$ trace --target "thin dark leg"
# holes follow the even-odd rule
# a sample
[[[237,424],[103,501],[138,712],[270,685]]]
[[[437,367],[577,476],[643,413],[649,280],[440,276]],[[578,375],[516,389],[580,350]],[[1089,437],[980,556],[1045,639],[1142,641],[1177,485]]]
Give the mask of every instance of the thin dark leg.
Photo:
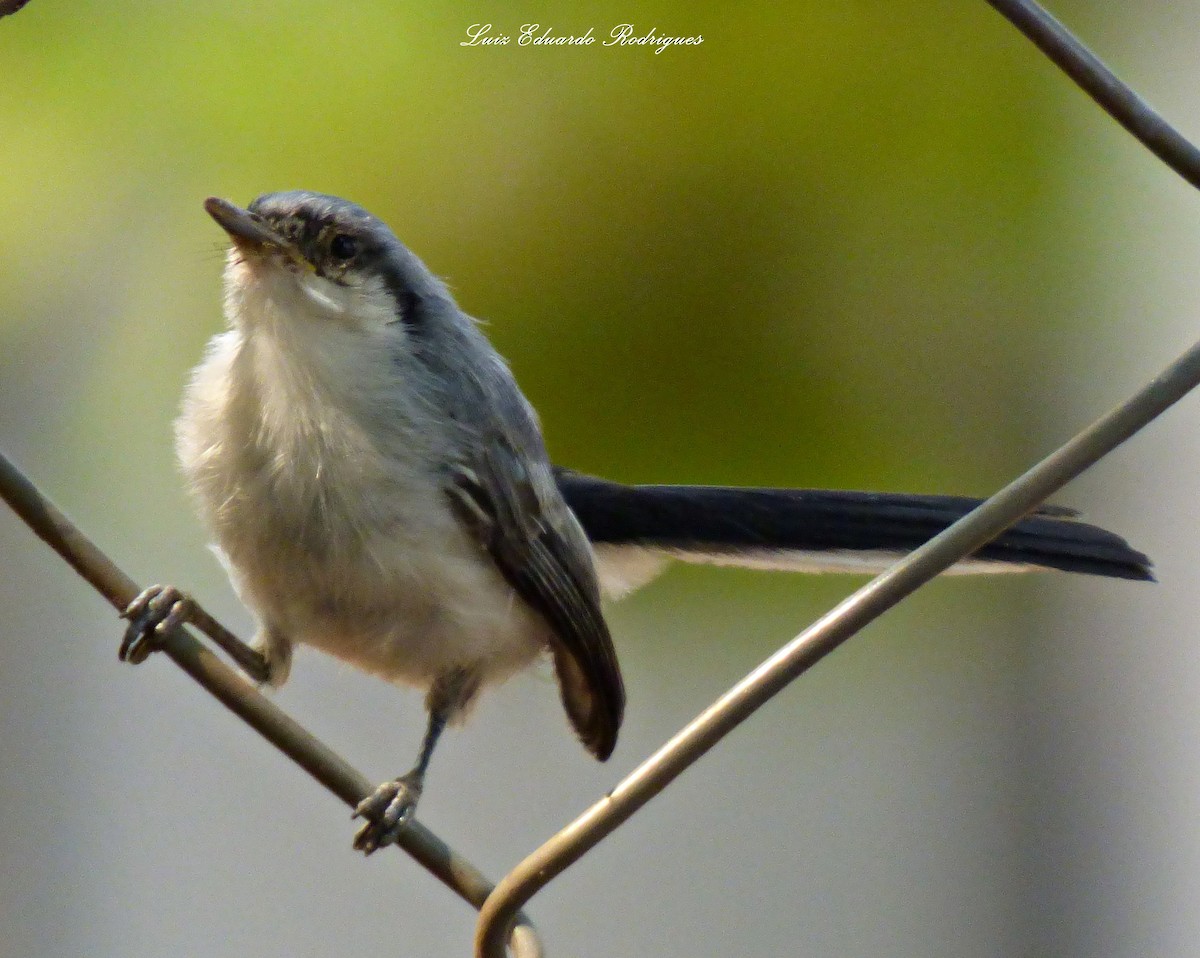
[[[428,721],[416,764],[408,772],[379,786],[376,791],[357,806],[353,817],[361,817],[367,820],[355,837],[354,847],[368,855],[381,847],[395,842],[401,830],[414,813],[423,790],[425,776],[435,747],[450,718],[468,702],[479,686],[465,671],[457,671],[434,684],[428,696]]]
[[[426,729],[416,764],[406,775],[418,781],[418,793],[423,782],[434,750],[440,737],[446,726],[449,718],[448,709],[444,707],[430,712]]]
[[[188,621],[209,638],[221,649],[252,679],[258,683],[265,683],[271,680],[270,668],[262,653],[244,642],[225,628],[200,606],[193,602],[192,611]]]

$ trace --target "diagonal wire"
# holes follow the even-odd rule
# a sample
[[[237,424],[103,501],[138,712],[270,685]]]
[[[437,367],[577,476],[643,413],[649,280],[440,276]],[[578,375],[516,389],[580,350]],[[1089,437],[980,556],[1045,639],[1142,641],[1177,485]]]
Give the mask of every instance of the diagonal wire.
[[[952,564],[978,549],[1112,450],[1200,384],[1200,347],[1198,343],[1133,397],[1081,433],[970,513],[849,597],[755,669],[658,750],[605,797],[523,861],[499,883],[481,911],[475,946],[479,958],[503,958],[505,934],[514,915],[534,894],[624,822],[758,708],[850,637]]]
[[[352,808],[374,791],[371,782],[274,704],[181,627],[163,637],[162,650],[191,677],[337,797]],[[0,452],[0,495],[21,519],[118,610],[123,610],[141,590],[110,558],[44,496],[15,465]],[[402,830],[397,844],[474,908],[480,908],[495,886],[473,865],[415,820]],[[513,952],[521,958],[541,958],[542,947],[531,923],[522,916],[514,927],[512,939]]]
[[[517,867],[494,890],[481,873],[420,825],[413,822],[401,838],[404,849],[468,902],[482,908],[476,941],[479,955],[503,956],[506,929],[513,928],[513,949],[520,955],[540,955],[540,943],[517,907],[619,825],[764,702],[857,631],[962,556],[979,547],[1169,407],[1200,382],[1200,348],[1196,346],[1128,402],[1089,428],[972,513],[842,603],[760,666],[652,756],[609,795]],[[1200,187],[1200,153],[1047,13],[1029,0],[988,0],[1143,144],[1190,183]],[[203,686],[345,802],[353,806],[371,790],[368,781],[261,695],[182,629],[165,637],[164,651]],[[118,609],[123,609],[138,591],[135,584],[31,485],[10,462],[0,454],[0,494],[29,525]]]
[[[1103,109],[1157,157],[1194,187],[1200,188],[1200,150],[1182,135],[1133,90],[1125,84],[1096,56],[1047,11],[1031,0],[986,0],[1061,69]]]
[[[504,958],[504,941],[520,906],[624,822],[759,707],[862,628],[945,569],[983,545],[1135,433],[1200,384],[1200,346],[1196,345],[1126,402],[1101,418],[969,514],[849,597],[755,669],[658,750],[605,797],[525,859],[502,880],[482,908],[476,933],[477,958]],[[1115,75],[1057,21],[1031,0],[987,0],[1154,154],[1193,185],[1200,186],[1200,152]]]

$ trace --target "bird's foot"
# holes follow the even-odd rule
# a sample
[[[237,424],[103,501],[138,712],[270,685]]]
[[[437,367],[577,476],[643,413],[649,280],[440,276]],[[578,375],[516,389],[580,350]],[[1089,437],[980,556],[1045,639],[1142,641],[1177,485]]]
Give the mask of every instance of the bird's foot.
[[[146,589],[133,600],[120,616],[130,621],[119,648],[119,659],[134,664],[142,663],[152,652],[159,650],[162,637],[178,626],[189,620],[197,607],[191,597],[172,586],[153,585]]]
[[[422,784],[418,775],[412,772],[382,784],[356,807],[353,817],[367,819],[354,838],[354,848],[368,855],[380,848],[396,842],[401,832],[414,813],[422,791]]]

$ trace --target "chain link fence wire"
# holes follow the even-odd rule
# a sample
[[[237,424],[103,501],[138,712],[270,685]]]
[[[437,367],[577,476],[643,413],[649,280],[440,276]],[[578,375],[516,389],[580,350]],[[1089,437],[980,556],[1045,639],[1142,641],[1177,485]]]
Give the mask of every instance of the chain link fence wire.
[[[418,822],[411,822],[399,846],[480,913],[475,942],[477,958],[504,958],[507,945],[518,958],[537,958],[544,953],[539,937],[521,908],[539,891],[623,823],[758,708],[862,628],[951,565],[988,542],[1200,385],[1200,347],[1198,343],[1130,398],[1077,435],[958,522],[857,591],[753,670],[659,749],[608,794],[493,885],[476,867]],[[1200,151],[1160,116],[1053,17],[1031,0],[987,0],[1142,144],[1189,183],[1200,188]],[[161,648],[181,669],[350,808],[371,792],[372,783],[245,681],[184,628],[166,635]],[[124,609],[140,589],[6,458],[0,454],[0,495],[23,521],[119,611]]]

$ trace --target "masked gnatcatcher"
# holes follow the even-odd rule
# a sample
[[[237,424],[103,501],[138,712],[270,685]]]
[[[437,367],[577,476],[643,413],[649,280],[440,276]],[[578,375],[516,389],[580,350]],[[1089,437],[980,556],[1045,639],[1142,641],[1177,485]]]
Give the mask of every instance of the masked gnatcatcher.
[[[799,571],[874,571],[930,538],[979,503],[967,498],[824,491],[621,485],[552,466],[535,415],[502,359],[444,286],[381,220],[342,198],[300,191],[263,195],[244,209],[214,197],[204,207],[233,241],[224,277],[227,331],[213,339],[187,390],[176,432],[184,473],[239,593],[261,624],[251,649],[229,636],[221,644],[252,677],[276,686],[287,678],[295,642],[311,645],[383,678],[425,689],[430,720],[413,770],[379,787],[355,812],[366,820],[354,843],[367,853],[394,840],[416,806],[432,751],[445,724],[463,715],[483,687],[497,683],[549,653],[571,724],[587,749],[602,761],[614,750],[625,700],[621,673],[600,605],[601,591],[617,595],[645,583],[670,559]],[[1150,579],[1149,560],[1119,537],[1050,506],[1017,524],[952,571],[995,571],[1048,568],[1130,579]],[[155,637],[186,620],[212,622],[190,598],[172,587],[151,587],[130,606],[121,657],[140,662],[155,646]]]

